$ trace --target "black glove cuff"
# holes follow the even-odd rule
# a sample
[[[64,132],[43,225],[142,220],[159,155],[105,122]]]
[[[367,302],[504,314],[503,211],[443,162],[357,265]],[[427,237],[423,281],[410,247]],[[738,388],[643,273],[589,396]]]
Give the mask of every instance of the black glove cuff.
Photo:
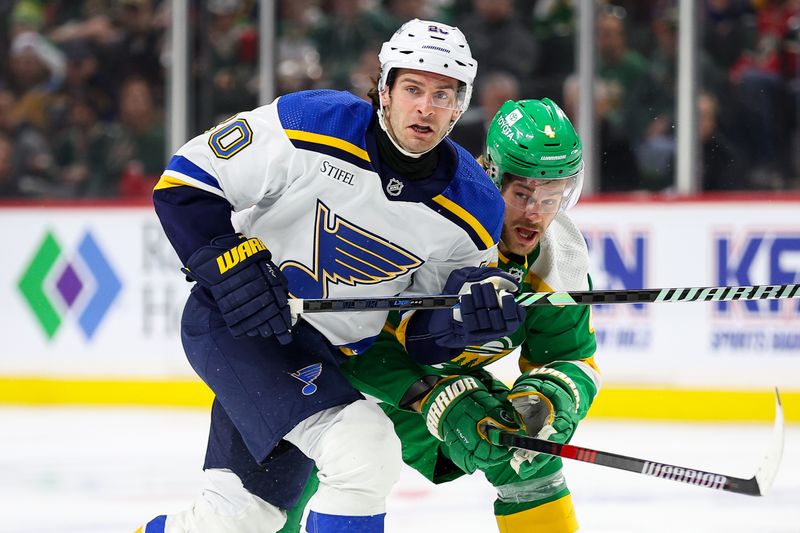
[[[441,379],[440,376],[432,375],[426,375],[421,378],[410,386],[401,399],[398,405],[401,409],[408,409],[412,404],[421,399],[430,392],[437,382]]]

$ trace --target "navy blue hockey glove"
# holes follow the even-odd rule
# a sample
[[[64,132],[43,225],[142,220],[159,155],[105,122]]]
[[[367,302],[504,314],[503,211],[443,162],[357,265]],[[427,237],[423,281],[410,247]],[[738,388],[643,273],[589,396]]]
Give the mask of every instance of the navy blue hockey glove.
[[[466,267],[451,272],[443,290],[443,294],[462,294],[459,307],[451,309],[442,309],[417,312],[417,316],[412,317],[406,337],[406,346],[409,352],[416,351],[415,343],[427,343],[431,339],[437,347],[461,351],[467,346],[480,345],[512,333],[524,322],[525,310],[516,303],[512,294],[498,295],[499,290],[514,292],[518,289],[516,280],[509,274],[497,268],[477,267]],[[421,352],[432,346],[419,347]],[[426,361],[429,365],[442,361]]]
[[[287,344],[292,341],[290,311],[288,305],[288,285],[285,276],[271,260],[271,254],[259,238],[248,239],[240,234],[231,234],[214,238],[210,244],[199,249],[191,255],[182,271],[192,280],[208,290],[215,300],[229,329],[234,337],[259,335],[265,337],[274,335],[281,344]]]

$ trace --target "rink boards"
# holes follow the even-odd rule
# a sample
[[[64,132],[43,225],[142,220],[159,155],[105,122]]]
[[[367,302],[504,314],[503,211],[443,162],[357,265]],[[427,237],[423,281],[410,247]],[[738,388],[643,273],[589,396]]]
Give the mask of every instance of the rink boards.
[[[0,265],[0,300],[4,302],[0,327],[0,402],[174,405],[206,405],[212,397],[185,362],[178,336],[178,321],[189,287],[178,270],[178,262],[149,205],[82,204],[35,207],[5,205],[0,208],[0,231],[8,251]],[[800,299],[781,301],[637,304],[593,307],[593,320],[598,340],[597,362],[603,373],[603,390],[592,412],[593,416],[693,419],[765,419],[771,416],[771,388],[778,385],[783,392],[788,420],[800,421]],[[800,197],[771,199],[749,200],[699,198],[688,201],[586,201],[571,212],[589,244],[594,289],[619,289],[800,283]],[[503,378],[513,379],[513,361],[502,361],[495,369]]]

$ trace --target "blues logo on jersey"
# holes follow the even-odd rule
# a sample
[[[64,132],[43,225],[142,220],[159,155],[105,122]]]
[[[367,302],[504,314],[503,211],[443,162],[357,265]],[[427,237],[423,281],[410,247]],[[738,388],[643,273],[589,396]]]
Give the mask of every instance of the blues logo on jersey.
[[[296,261],[287,261],[281,264],[280,268],[287,278],[291,296],[298,298],[324,298],[328,296],[328,283],[342,283],[352,286],[359,284],[373,284],[391,280],[407,273],[421,265],[423,261],[411,253],[372,233],[332,213],[324,203],[318,200],[315,221],[315,230],[313,262],[310,267]]]

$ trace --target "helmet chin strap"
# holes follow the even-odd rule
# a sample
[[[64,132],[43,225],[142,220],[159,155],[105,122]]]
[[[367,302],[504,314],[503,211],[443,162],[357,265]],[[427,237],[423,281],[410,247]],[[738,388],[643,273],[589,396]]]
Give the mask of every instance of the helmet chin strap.
[[[377,111],[379,124],[383,131],[386,132],[389,139],[394,147],[402,154],[408,157],[414,158],[418,158],[433,150],[451,131],[455,122],[452,120],[450,127],[440,139],[430,148],[421,152],[410,152],[400,146],[400,145],[394,137],[393,133],[387,128],[384,116],[383,105],[380,105]]]

